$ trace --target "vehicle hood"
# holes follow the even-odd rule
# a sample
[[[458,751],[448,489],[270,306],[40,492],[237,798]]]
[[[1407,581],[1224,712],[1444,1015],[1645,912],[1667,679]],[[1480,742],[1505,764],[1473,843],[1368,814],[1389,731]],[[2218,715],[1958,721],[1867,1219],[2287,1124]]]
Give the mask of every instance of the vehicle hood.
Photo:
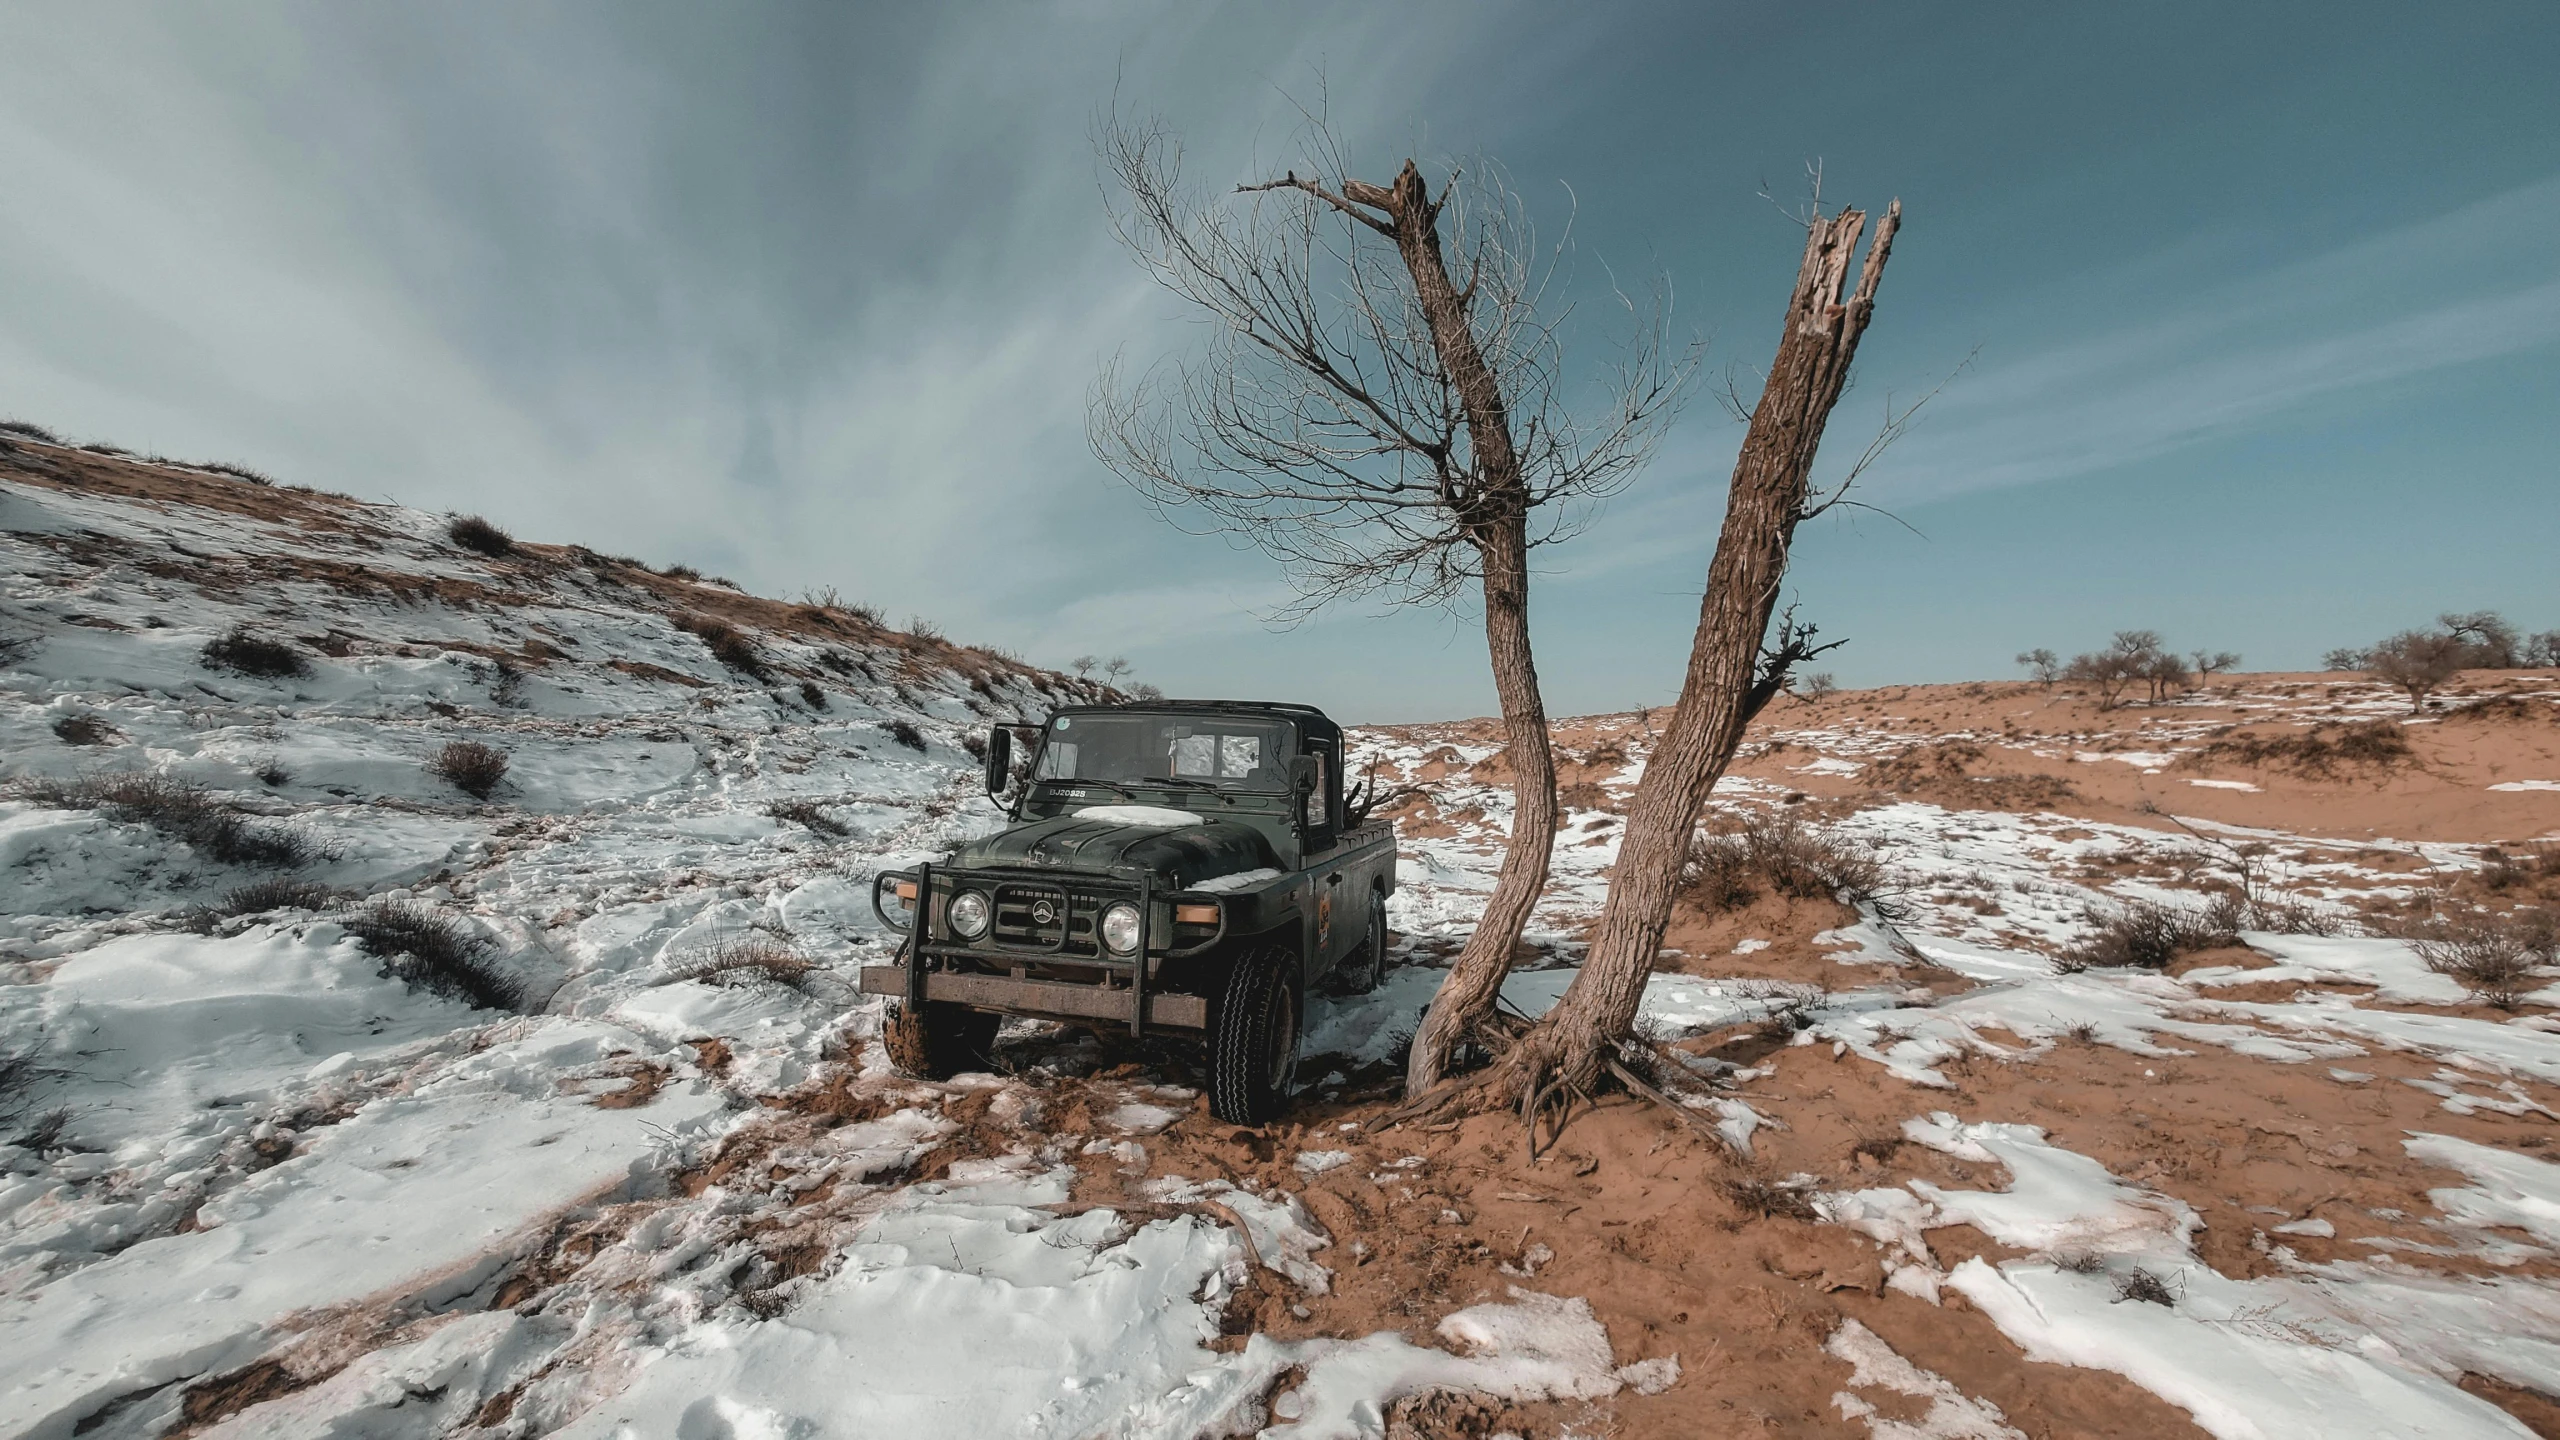
[[[1069,814],[1024,824],[961,846],[948,863],[960,868],[1010,867],[1105,875],[1120,867],[1143,867],[1162,883],[1181,888],[1242,871],[1279,867],[1279,862],[1264,834],[1249,825],[1214,819],[1178,824],[1141,824]]]

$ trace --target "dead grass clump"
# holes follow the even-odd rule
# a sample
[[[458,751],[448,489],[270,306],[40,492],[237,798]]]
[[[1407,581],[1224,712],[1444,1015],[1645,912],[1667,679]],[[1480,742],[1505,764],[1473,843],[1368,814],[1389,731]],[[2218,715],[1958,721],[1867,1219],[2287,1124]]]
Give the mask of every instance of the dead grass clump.
[[[749,637],[723,620],[703,615],[679,615],[673,621],[677,628],[697,637],[719,662],[731,669],[761,681],[770,678],[770,667],[761,651]]]
[[[335,890],[320,882],[284,877],[278,877],[254,882],[228,892],[220,903],[223,912],[234,916],[267,913],[285,909],[322,910],[335,903],[338,897]]]
[[[1727,828],[1703,830],[1694,835],[1679,878],[1682,890],[1710,909],[1729,910],[1748,905],[1765,889],[1791,900],[1874,897],[1885,889],[1884,867],[1869,847],[1784,814],[1749,813]]]
[[[2520,722],[2534,720],[2560,720],[2560,704],[2509,694],[2501,694],[2470,701],[2452,708],[2444,717],[2446,721],[2467,720],[2485,722]]]
[[[852,833],[850,827],[826,813],[819,802],[806,799],[788,799],[769,803],[764,811],[769,817],[782,822],[797,823],[816,833],[833,838],[846,838]]]
[[[2471,915],[2443,919],[2412,940],[2413,947],[2430,970],[2454,980],[2481,1002],[2511,1011],[2530,987],[2535,968],[2560,960],[2560,926],[2549,911],[2523,910],[2500,915]]]
[[[430,772],[477,799],[486,800],[503,781],[508,771],[508,759],[504,752],[486,744],[474,741],[456,741],[444,745],[431,756],[426,765]]]
[[[12,434],[51,445],[59,445],[63,443],[54,433],[34,423],[11,419],[0,419],[0,434]]]
[[[67,744],[78,746],[95,746],[108,744],[121,737],[121,733],[112,725],[94,714],[68,715],[56,721],[51,728],[53,733]]]
[[[311,667],[303,655],[288,644],[253,635],[245,625],[236,627],[202,647],[201,660],[206,666],[261,678],[303,677],[311,674]]]
[[[515,543],[509,534],[484,518],[476,515],[460,515],[452,518],[447,527],[448,538],[460,548],[492,558],[507,556],[515,551]]]
[[[828,701],[824,690],[812,680],[804,680],[800,683],[799,692],[802,700],[811,710],[823,712],[828,709]]]
[[[900,718],[889,721],[885,728],[892,739],[901,746],[920,752],[926,751],[926,741],[919,729],[910,721]]]
[[[2531,849],[2519,852],[2491,846],[2482,852],[2482,866],[2477,875],[2478,885],[2491,894],[2504,895],[2517,891],[2538,892],[2549,883],[2560,880],[2560,851],[2546,845],[2535,845]]]
[[[724,942],[711,950],[673,968],[671,979],[675,981],[696,981],[733,988],[772,986],[800,989],[818,967],[787,944],[767,937],[753,935]]]
[[[2132,1301],[2174,1308],[2178,1297],[2167,1281],[2148,1269],[2136,1265],[2117,1279],[2114,1303]]]
[[[2183,759],[2181,763],[2199,769],[2221,762],[2283,770],[2307,778],[2332,778],[2345,766],[2387,770],[2416,759],[2402,727],[2395,721],[2379,720],[2366,722],[2314,725],[2307,731],[2269,736],[2241,735],[2214,740]]]
[[[1559,806],[1569,811],[1613,813],[1617,807],[1609,793],[1599,784],[1583,782],[1563,787],[1558,793]]]
[[[410,902],[378,901],[344,917],[341,923],[367,953],[385,961],[383,973],[420,989],[485,1009],[512,1010],[523,1008],[526,998],[524,984],[494,963],[491,943],[454,919]]]
[[[2112,914],[2090,916],[2095,932],[2087,939],[2063,952],[2054,964],[2058,972],[2068,974],[2096,967],[2163,969],[2183,954],[2237,944],[2241,918],[2236,897],[2225,895],[2201,910],[2136,899]]]
[[[155,775],[122,774],[81,777],[70,781],[40,780],[20,787],[20,797],[48,808],[93,810],[119,822],[141,824],[188,844],[220,863],[288,868],[316,858],[317,850],[305,835],[287,828],[253,824],[246,815],[191,783]]]
[[[1747,1217],[1759,1219],[1782,1219],[1812,1222],[1818,1218],[1811,1194],[1807,1189],[1755,1175],[1741,1175],[1718,1181],[1719,1188],[1728,1200]]]

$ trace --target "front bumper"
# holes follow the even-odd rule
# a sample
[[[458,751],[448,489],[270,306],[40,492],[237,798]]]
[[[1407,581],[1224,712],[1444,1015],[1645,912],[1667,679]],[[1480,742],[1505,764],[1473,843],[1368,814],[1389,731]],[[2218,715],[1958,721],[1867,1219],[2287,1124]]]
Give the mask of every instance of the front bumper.
[[[924,977],[924,999],[1039,1018],[1132,1023],[1139,995],[1130,989],[969,973],[929,972]],[[1206,1030],[1208,1001],[1200,996],[1156,993],[1145,996],[1144,1026]],[[909,975],[904,963],[862,967],[860,988],[864,994],[909,998]]]

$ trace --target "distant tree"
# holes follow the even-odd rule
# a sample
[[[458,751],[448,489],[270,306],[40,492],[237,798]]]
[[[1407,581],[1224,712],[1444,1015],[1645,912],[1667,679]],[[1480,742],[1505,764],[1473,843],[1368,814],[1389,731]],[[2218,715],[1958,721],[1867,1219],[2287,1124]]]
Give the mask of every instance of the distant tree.
[[[2182,664],[2164,650],[2158,632],[2146,630],[2117,631],[2106,648],[2075,657],[2062,671],[2062,678],[2089,685],[2098,691],[2101,710],[2116,708],[2123,694],[2136,682],[2142,682],[2153,699],[2161,699],[2168,684],[2183,684],[2186,673]]]
[[[2414,710],[2423,710],[2428,696],[2445,681],[2464,668],[2470,647],[2448,630],[2420,631],[2401,631],[2372,648],[2366,655],[2367,670],[2409,694]]]
[[[1165,693],[1161,688],[1149,683],[1142,683],[1131,687],[1129,692],[1132,699],[1142,702],[1160,702],[1166,698]]]
[[[2366,649],[2350,647],[2338,647],[2325,652],[2322,663],[2323,669],[2330,671],[2361,671],[2367,669],[2370,652]]]
[[[2015,663],[2028,669],[2036,682],[2049,690],[2063,674],[2065,662],[2050,648],[2038,648],[2016,655]]]
[[[2560,629],[2541,633],[2528,638],[2522,659],[2526,666],[2534,668],[2560,667]]]
[[[1834,675],[1829,672],[1819,672],[1805,676],[1794,688],[1796,695],[1809,704],[1817,705],[1823,700],[1836,693],[1838,688]]]
[[[1118,682],[1133,670],[1131,662],[1121,657],[1113,657],[1104,663],[1102,670],[1107,680],[1116,686]]]
[[[2199,686],[2207,685],[2215,673],[2231,670],[2241,663],[2241,657],[2237,653],[2225,651],[2213,652],[2199,649],[2190,653],[2190,660]]]
[[[1100,662],[1099,658],[1090,654],[1075,657],[1070,663],[1071,667],[1079,677],[1089,677]]]
[[[2172,653],[2157,649],[2143,661],[2141,675],[2148,687],[2150,702],[2156,704],[2164,702],[2170,690],[2189,688],[2194,681],[2184,661]]]
[[[2515,627],[2496,611],[2484,611],[2442,614],[2438,618],[2438,625],[2463,647],[2463,669],[2520,669],[2521,639]]]

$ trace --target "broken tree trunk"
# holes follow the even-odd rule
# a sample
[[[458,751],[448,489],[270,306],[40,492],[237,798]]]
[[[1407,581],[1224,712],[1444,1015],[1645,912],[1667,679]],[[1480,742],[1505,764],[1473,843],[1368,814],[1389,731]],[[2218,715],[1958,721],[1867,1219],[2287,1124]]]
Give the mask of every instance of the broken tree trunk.
[[[1793,533],[1806,511],[1809,472],[1830,411],[1842,392],[1900,218],[1897,200],[1880,222],[1853,295],[1841,300],[1864,215],[1853,209],[1813,223],[1780,343],[1731,478],[1727,512],[1710,568],[1684,683],[1674,711],[1635,792],[1604,908],[1586,962],[1558,1004],[1512,1046],[1476,1089],[1482,1102],[1512,1106],[1553,1086],[1587,1091],[1632,1025],[1671,913],[1680,871],[1702,805],[1738,747],[1752,710],[1755,669],[1787,564]]]

